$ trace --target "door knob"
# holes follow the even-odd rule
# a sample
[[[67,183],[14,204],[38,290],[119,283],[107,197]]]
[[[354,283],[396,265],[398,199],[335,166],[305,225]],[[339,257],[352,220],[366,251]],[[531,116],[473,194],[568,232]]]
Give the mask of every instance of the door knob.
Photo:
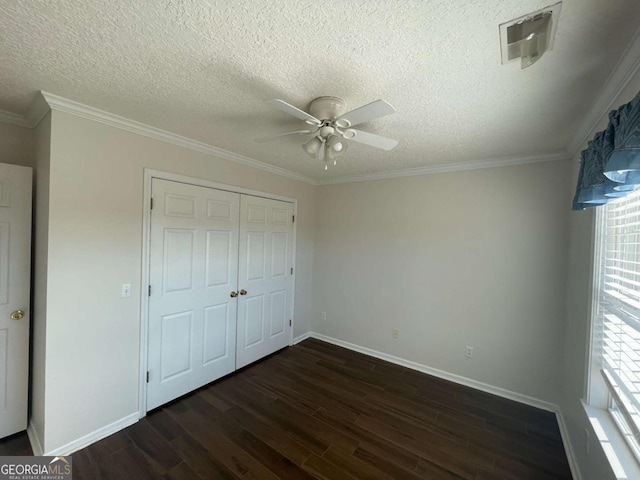
[[[230,294],[230,297],[233,298],[237,297],[238,296],[238,292],[234,291],[233,290]]]
[[[25,314],[25,312],[21,310],[17,310],[13,312],[12,312],[10,316],[11,319],[15,320],[19,320],[23,318]]]
[[[239,295],[245,295],[249,292],[245,291],[247,290],[241,289],[239,293],[241,294]]]

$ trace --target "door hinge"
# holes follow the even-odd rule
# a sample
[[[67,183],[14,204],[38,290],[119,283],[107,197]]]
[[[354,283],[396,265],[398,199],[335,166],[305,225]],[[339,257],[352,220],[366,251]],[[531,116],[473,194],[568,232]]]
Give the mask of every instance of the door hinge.
[[[149,383],[150,374],[148,370],[146,373],[146,383]]]
[[[150,201],[150,208],[152,211],[153,207],[153,198],[151,198]]]
[[[289,323],[290,328],[292,325],[292,321],[290,318]]]
[[[295,223],[295,215],[293,215],[292,218],[292,223]]]
[[[291,274],[293,274],[294,270],[292,266],[290,270]]]
[[[151,285],[149,285],[148,288],[148,296],[151,296]]]

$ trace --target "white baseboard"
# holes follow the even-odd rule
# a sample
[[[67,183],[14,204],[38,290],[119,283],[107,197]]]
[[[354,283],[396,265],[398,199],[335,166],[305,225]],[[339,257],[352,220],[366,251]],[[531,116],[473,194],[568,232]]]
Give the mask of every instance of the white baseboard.
[[[558,407],[556,411],[556,416],[562,440],[565,451],[571,472],[574,480],[581,480],[583,479],[575,453],[565,421],[560,408]]]
[[[315,332],[311,332],[310,336],[317,339],[361,353],[440,378],[447,380],[511,400],[555,413],[559,407],[552,403],[481,382],[458,375],[450,373],[431,367],[398,357],[337,339],[321,334]]]
[[[295,345],[311,337],[311,332],[307,332],[294,338],[292,344],[293,345]]]
[[[63,456],[70,455],[74,452],[86,447],[123,429],[139,421],[138,411],[108,425],[64,445],[44,453],[45,456]],[[42,452],[42,448],[40,448],[40,452]]]
[[[34,456],[43,456],[43,449],[32,421],[30,421],[27,427],[27,433],[31,446]]]

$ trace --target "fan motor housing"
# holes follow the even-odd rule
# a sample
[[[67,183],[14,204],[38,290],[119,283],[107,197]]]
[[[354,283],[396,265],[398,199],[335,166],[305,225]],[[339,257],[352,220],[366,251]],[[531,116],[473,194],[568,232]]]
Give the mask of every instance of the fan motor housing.
[[[344,100],[338,97],[332,96],[323,96],[315,99],[309,104],[309,113],[316,118],[323,120],[330,119],[332,120],[346,112],[346,104]]]

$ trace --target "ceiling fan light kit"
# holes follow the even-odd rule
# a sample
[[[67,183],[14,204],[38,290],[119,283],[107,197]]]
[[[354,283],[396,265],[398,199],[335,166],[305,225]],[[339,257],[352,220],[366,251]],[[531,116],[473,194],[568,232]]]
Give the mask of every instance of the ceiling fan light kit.
[[[332,162],[335,166],[338,158],[348,150],[348,140],[387,150],[391,150],[397,145],[397,141],[374,134],[351,128],[353,126],[395,113],[395,109],[389,104],[381,99],[346,113],[346,104],[343,99],[333,96],[324,96],[314,99],[309,106],[309,114],[279,99],[264,100],[268,105],[304,121],[310,128],[264,138],[256,139],[256,142],[263,143],[280,140],[294,135],[314,135],[311,139],[302,145],[302,149],[310,156],[324,163],[324,169],[328,170],[328,163]]]

